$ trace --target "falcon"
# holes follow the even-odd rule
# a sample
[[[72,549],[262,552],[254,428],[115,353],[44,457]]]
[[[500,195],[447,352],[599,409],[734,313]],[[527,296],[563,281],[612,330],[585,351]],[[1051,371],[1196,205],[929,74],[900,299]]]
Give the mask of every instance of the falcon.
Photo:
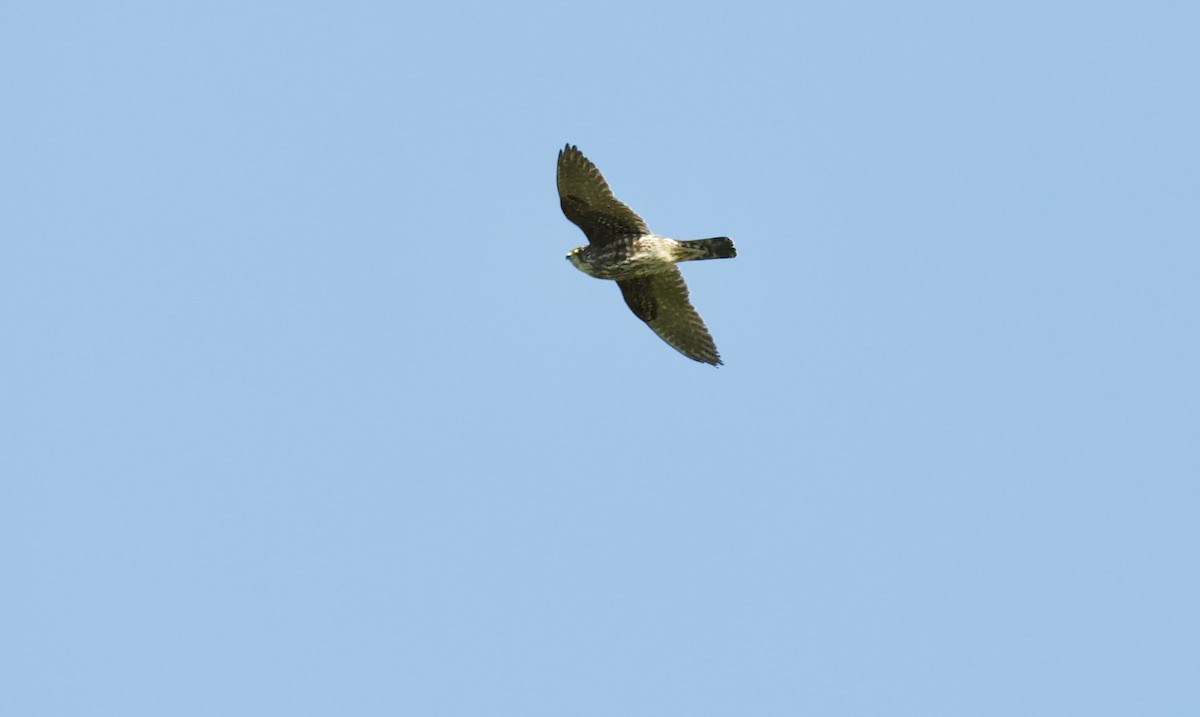
[[[631,311],[666,342],[688,358],[715,366],[723,364],[709,331],[689,300],[689,292],[676,262],[736,257],[736,248],[729,237],[681,241],[652,234],[642,218],[614,196],[602,174],[575,146],[569,144],[558,154],[557,185],[562,211],[568,219],[582,230],[589,244],[572,249],[566,257],[576,268],[592,277],[615,281]]]

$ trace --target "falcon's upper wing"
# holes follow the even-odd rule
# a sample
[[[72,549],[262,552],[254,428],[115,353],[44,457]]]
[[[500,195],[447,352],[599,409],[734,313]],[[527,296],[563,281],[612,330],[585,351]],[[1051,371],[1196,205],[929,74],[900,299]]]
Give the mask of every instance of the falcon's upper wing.
[[[574,145],[568,145],[559,153],[557,171],[557,185],[562,209],[567,218],[582,229],[591,244],[602,244],[630,235],[638,236],[650,233],[642,218],[614,197],[607,183],[597,168]]]
[[[689,293],[680,271],[672,265],[666,270],[649,275],[617,281],[627,304],[638,317],[644,321],[665,341],[687,357],[700,362],[717,365],[722,363],[714,342],[702,320],[688,299]]]

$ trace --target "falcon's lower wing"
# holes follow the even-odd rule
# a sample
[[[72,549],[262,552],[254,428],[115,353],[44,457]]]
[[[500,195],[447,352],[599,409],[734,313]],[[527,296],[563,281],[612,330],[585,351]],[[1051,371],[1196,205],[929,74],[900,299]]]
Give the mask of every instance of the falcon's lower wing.
[[[677,268],[672,266],[661,272],[631,279],[617,281],[626,302],[633,312],[666,342],[690,359],[717,366],[722,363],[713,340],[701,318],[689,301],[689,293],[681,273]]]

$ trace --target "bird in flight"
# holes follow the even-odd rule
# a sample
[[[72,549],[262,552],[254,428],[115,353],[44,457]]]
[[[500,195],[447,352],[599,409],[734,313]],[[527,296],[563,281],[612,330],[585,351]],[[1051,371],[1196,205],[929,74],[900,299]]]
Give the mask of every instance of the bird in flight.
[[[615,280],[629,308],[663,340],[688,358],[715,366],[723,363],[709,331],[689,300],[689,291],[675,262],[736,257],[736,250],[731,238],[725,237],[680,241],[652,234],[642,218],[614,196],[602,174],[575,146],[569,144],[558,153],[557,184],[563,214],[585,233],[589,245],[573,248],[566,257],[579,270],[595,278]]]

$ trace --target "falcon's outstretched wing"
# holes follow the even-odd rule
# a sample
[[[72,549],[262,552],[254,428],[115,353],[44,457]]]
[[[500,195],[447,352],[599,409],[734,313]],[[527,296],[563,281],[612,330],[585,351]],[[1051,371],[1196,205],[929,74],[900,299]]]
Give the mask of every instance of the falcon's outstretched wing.
[[[660,272],[627,280],[616,281],[627,304],[637,316],[648,324],[652,330],[666,342],[691,359],[708,364],[718,365],[722,363],[714,342],[704,323],[688,299],[689,293],[680,271],[673,266]]]
[[[591,244],[602,245],[623,237],[644,235],[650,233],[643,220],[627,206],[615,198],[599,170],[574,146],[569,144],[559,153],[557,171],[557,184],[562,210],[568,219],[582,229]]]

